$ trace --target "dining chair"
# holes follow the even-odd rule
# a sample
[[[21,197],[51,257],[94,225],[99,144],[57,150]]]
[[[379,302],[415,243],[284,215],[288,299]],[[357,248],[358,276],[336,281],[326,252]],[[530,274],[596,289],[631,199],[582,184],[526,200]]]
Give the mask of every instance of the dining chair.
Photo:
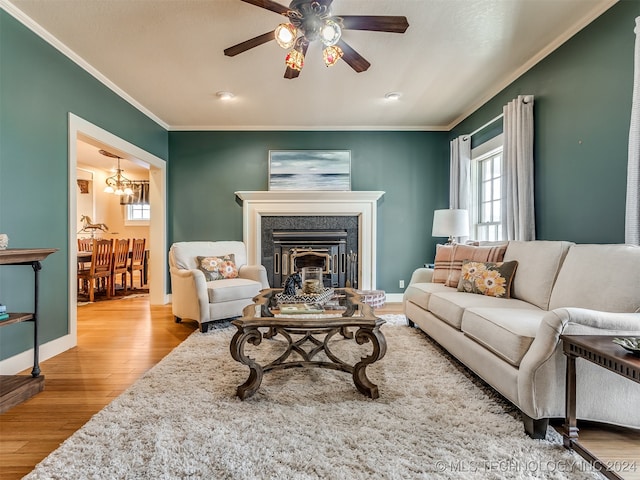
[[[78,252],[88,252],[92,251],[93,238],[78,238],[77,240],[78,248]],[[78,271],[88,269],[90,265],[90,262],[86,262],[78,262]],[[83,284],[88,283],[78,278],[78,290],[82,289]]]
[[[78,245],[78,251],[81,252],[87,252],[92,250],[93,239],[91,238],[79,238],[77,239]]]
[[[94,240],[92,247],[92,253],[90,265],[88,269],[80,269],[78,272],[78,278],[86,281],[88,285],[90,303],[95,300],[95,291],[99,285],[100,280],[107,283],[105,287],[107,298],[110,298],[110,284],[112,260],[113,248],[113,240]]]
[[[115,296],[115,289],[116,279],[119,275],[121,279],[121,283],[123,287],[123,290],[126,290],[126,276],[128,264],[128,260],[130,243],[130,239],[116,239],[114,242],[113,260],[111,273],[110,284],[111,294]]]
[[[140,287],[144,287],[144,274],[143,276],[145,253],[146,239],[142,238],[143,239],[132,239],[132,249],[131,258],[127,270],[130,276],[130,286],[133,290],[133,275],[134,271],[139,271],[140,279]]]

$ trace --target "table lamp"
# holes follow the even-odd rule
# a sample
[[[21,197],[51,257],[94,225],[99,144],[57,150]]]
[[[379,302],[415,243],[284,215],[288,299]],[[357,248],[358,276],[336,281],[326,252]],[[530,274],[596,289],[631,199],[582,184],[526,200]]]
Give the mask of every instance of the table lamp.
[[[440,210],[435,210],[433,219],[432,236],[437,237],[448,237],[447,245],[455,243],[454,237],[469,236],[469,215],[467,209],[442,209]]]

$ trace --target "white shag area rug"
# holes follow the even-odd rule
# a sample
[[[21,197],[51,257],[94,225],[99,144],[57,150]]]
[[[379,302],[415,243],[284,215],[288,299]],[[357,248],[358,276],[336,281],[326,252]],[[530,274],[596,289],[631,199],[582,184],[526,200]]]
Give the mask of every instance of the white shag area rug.
[[[388,346],[386,356],[366,370],[371,381],[379,386],[380,398],[372,400],[357,392],[349,373],[331,370],[294,368],[266,373],[258,393],[243,402],[235,396],[236,387],[247,379],[249,369],[231,358],[228,345],[236,328],[226,322],[205,334],[195,332],[149,372],[94,417],[37,466],[26,479],[440,479],[597,479],[602,478],[576,455],[564,449],[560,435],[550,428],[545,441],[533,440],[525,434],[517,411],[453,360],[420,331],[406,326],[404,315],[384,316],[389,322],[382,327]],[[251,355],[261,360],[284,347],[277,337],[251,349]],[[367,345],[358,346],[351,340],[336,340],[335,351],[348,356],[367,354]]]

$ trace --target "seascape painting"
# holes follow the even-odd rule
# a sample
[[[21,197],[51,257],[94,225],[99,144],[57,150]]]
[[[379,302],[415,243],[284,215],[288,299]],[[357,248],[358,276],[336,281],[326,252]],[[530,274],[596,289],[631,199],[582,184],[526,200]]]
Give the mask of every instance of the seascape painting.
[[[351,189],[350,175],[351,151],[296,150],[298,151],[269,151],[269,190],[316,190],[323,191],[328,190],[347,191]]]

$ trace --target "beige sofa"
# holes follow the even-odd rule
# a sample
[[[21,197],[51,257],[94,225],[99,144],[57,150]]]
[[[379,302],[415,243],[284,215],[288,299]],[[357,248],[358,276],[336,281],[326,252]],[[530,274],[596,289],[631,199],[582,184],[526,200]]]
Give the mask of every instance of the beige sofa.
[[[201,331],[205,332],[212,321],[240,316],[244,307],[252,303],[252,299],[263,289],[269,287],[265,268],[261,265],[247,265],[246,245],[239,241],[194,241],[192,242],[177,242],[172,245],[169,252],[169,261],[172,296],[172,312],[178,323],[184,319],[196,320],[200,325]],[[207,280],[203,271],[198,268],[197,257],[218,257],[232,254],[238,275],[234,278]]]
[[[431,283],[433,270],[422,268],[414,272],[403,299],[405,313],[411,324],[416,325],[522,411],[525,431],[535,438],[545,438],[549,418],[562,418],[565,414],[565,359],[559,337],[563,334],[618,335],[640,336],[640,247],[624,245],[582,245],[556,241],[534,241],[530,242],[508,242],[503,261],[518,260],[518,265],[513,281],[511,298],[497,298],[458,291],[441,283]],[[640,429],[640,386],[606,370],[582,360],[577,361],[577,414],[579,419],[605,422]]]

